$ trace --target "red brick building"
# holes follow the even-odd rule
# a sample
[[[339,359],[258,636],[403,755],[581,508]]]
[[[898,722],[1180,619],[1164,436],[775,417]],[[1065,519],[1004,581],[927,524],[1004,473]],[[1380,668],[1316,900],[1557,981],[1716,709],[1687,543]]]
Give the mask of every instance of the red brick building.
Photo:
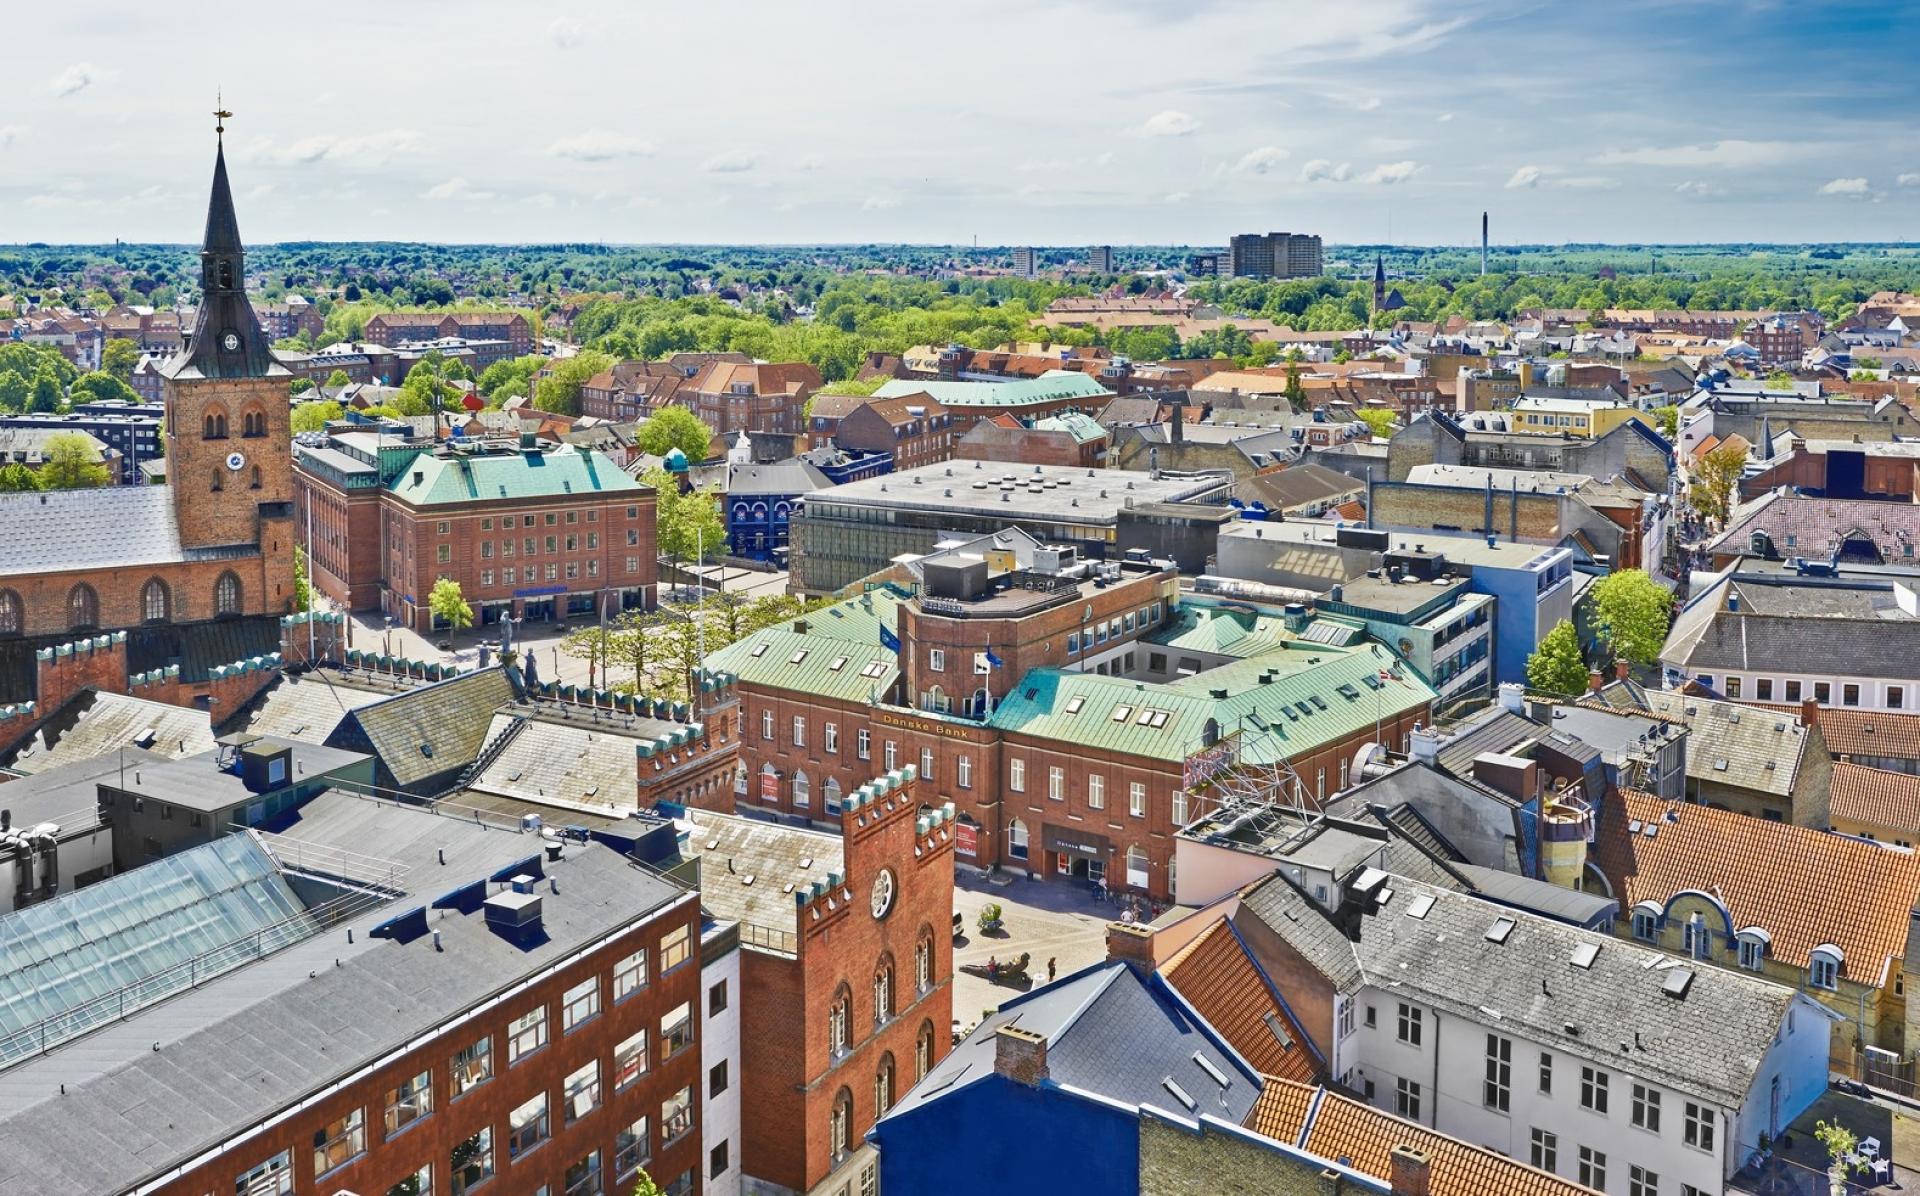
[[[353,610],[382,609],[418,631],[436,626],[426,600],[439,577],[456,579],[481,626],[507,615],[540,622],[651,605],[657,572],[653,493],[600,453],[564,445],[472,441],[432,443],[345,432],[297,449],[296,494],[302,543],[311,540],[312,577],[323,593]]]
[[[376,344],[393,347],[415,342],[457,338],[472,340],[498,340],[508,342],[513,356],[523,356],[533,353],[532,325],[526,313],[515,311],[481,311],[460,310],[439,312],[381,312],[367,320],[362,339]]]
[[[672,403],[681,386],[697,375],[703,367],[718,362],[748,365],[752,360],[740,352],[678,353],[659,361],[623,361],[584,382],[581,392],[582,416],[622,422],[644,419],[663,406]]]
[[[256,302],[252,305],[256,316],[270,339],[277,340],[303,335],[316,339],[324,333],[325,319],[314,304],[301,300],[276,303]]]
[[[809,398],[824,384],[819,371],[807,363],[744,363],[729,361],[710,361],[678,389],[672,401],[693,411],[716,435],[730,438],[739,431],[797,433],[804,431],[803,411]]]
[[[928,395],[913,395],[886,399],[870,398],[839,417],[832,439],[840,448],[859,453],[886,453],[892,457],[894,472],[950,460],[957,437],[946,409]]]
[[[1076,413],[1036,420],[1031,428],[1011,415],[1003,414],[978,421],[955,445],[954,457],[965,460],[1093,468],[1104,467],[1111,442],[1111,433],[1096,420]]]
[[[1172,890],[1173,832],[1217,803],[1216,778],[1228,773],[1256,777],[1311,805],[1343,787],[1354,752],[1376,738],[1400,747],[1414,724],[1429,718],[1434,694],[1377,644],[1343,647],[1304,640],[1305,615],[1280,617],[1181,599],[1172,572],[1087,573],[1045,565],[1011,537],[1004,548],[974,544],[920,562],[919,593],[889,584],[716,652],[711,663],[737,678],[744,714],[737,806],[815,819],[837,817],[845,794],[864,772],[915,765],[928,800],[952,801],[959,813],[955,854],[960,863],[1139,890],[1164,899]]]
[[[932,806],[909,763],[887,774],[870,767],[837,809],[837,836],[703,811],[688,811],[687,850],[702,856],[702,902],[716,915],[739,922],[743,992],[741,1067],[748,1111],[741,1148],[742,1171],[756,1188],[836,1196],[842,1190],[871,1192],[876,1161],[863,1136],[878,1118],[949,1050],[952,1014],[951,917],[956,816],[951,805]]]
[[[699,1039],[701,917],[698,896],[596,844],[571,844],[555,856],[537,835],[334,792],[310,800],[284,835],[232,835],[63,896],[25,915],[50,918],[111,896],[111,888],[193,855],[232,879],[216,892],[180,883],[172,892],[210,927],[247,923],[249,907],[313,903],[282,875],[295,859],[309,894],[369,881],[371,864],[385,867],[375,890],[309,905],[314,929],[262,935],[279,945],[266,960],[249,955],[163,1001],[94,1023],[59,1027],[85,1046],[13,1061],[13,1079],[37,1073],[47,1097],[14,1103],[0,1118],[11,1141],[46,1140],[56,1126],[93,1128],[88,1151],[39,1151],[33,1180],[43,1192],[143,1191],[165,1196],[309,1192],[628,1191],[643,1166],[667,1192],[697,1193],[705,1168],[698,1100],[707,1078]],[[150,914],[113,937],[121,976],[139,976],[177,958],[166,923]],[[141,1089],[169,1093],[166,1110],[130,1096]],[[190,1007],[195,1028],[182,1029],[175,1019]]]

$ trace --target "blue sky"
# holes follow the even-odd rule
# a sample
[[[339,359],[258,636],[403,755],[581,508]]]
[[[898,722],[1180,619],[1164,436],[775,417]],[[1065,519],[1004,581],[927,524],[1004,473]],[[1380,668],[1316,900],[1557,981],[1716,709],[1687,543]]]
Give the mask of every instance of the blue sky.
[[[1614,0],[1598,5],[1452,0],[990,0],[934,5],[919,0],[506,2],[498,0],[342,0],[320,9],[190,3],[26,6],[8,18],[17,61],[0,121],[0,241],[192,240],[204,202],[215,86],[233,109],[229,161],[249,240],[376,239],[663,242],[1221,243],[1236,230],[1312,231],[1334,241],[1469,244],[1490,209],[1495,242],[1907,239],[1920,215],[1920,133],[1911,118],[1919,86],[1902,52],[1920,36],[1920,5]]]

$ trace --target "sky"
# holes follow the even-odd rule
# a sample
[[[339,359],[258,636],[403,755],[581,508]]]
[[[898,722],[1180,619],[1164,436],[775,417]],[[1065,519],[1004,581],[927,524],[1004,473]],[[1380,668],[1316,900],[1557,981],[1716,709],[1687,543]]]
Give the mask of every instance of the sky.
[[[441,242],[1159,244],[1221,245],[1235,231],[1312,231],[1331,243],[1472,244],[1487,209],[1495,243],[1904,240],[1920,222],[1920,127],[1910,120],[1920,84],[1897,50],[1920,36],[1920,5],[1730,0],[1577,4],[1498,0],[1067,0],[670,0],[339,0],[324,6],[99,1],[79,6],[33,4],[9,14],[9,102],[0,109],[0,242],[197,241],[211,166],[216,89],[229,109],[228,162],[246,240],[420,240]]]

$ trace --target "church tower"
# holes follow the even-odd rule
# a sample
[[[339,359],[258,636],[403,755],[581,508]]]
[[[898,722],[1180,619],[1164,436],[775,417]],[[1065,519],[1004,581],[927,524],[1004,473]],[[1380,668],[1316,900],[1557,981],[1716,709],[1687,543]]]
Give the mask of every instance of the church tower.
[[[291,450],[289,373],[277,360],[246,296],[245,260],[221,145],[217,154],[201,254],[202,296],[190,339],[162,368],[168,478],[182,547],[188,549],[255,547],[268,557],[291,552]],[[269,537],[268,524],[283,524]]]
[[[1384,309],[1386,298],[1386,279],[1384,268],[1383,255],[1377,255],[1373,283],[1373,290],[1372,313],[1376,315]]]

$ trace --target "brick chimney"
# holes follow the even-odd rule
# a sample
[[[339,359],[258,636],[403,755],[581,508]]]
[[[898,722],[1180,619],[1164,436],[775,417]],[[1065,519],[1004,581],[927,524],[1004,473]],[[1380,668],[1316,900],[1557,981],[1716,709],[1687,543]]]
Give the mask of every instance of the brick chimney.
[[[1430,1173],[1428,1157],[1422,1152],[1407,1145],[1396,1145],[1391,1152],[1390,1190],[1393,1196],[1430,1196]]]
[[[1590,691],[1597,692],[1601,690],[1606,680],[1605,675],[1601,670],[1595,669],[1589,671],[1588,685]]]
[[[1801,706],[1800,721],[1803,726],[1808,727],[1817,726],[1819,705],[1813,698],[1807,698],[1802,701]]]
[[[1153,931],[1138,924],[1114,922],[1108,924],[1106,931],[1107,954],[1109,959],[1125,962],[1139,972],[1151,972],[1155,965]]]
[[[1012,1025],[1003,1025],[995,1033],[995,1070],[997,1074],[1028,1086],[1033,1086],[1048,1078],[1047,1055],[1047,1041],[1044,1036]]]
[[[1623,682],[1629,680],[1630,663],[1626,660],[1622,659],[1616,661],[1614,666],[1616,679]]]

